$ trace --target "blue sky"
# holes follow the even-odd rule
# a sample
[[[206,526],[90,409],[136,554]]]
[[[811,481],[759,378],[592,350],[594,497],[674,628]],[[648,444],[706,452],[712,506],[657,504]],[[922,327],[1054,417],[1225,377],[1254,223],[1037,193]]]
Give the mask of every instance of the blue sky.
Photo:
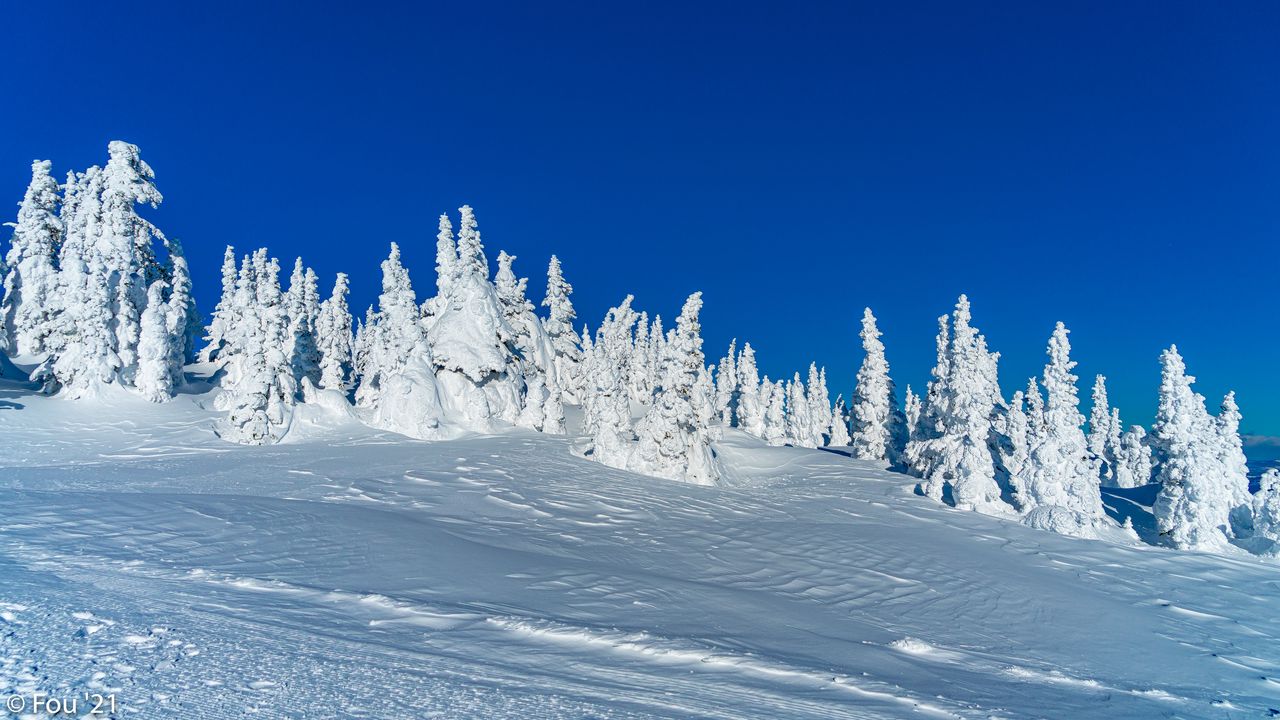
[[[594,326],[607,307],[631,291],[638,306],[671,318],[689,291],[704,290],[707,354],[717,358],[732,336],[751,341],[771,376],[824,363],[836,390],[849,392],[860,356],[856,329],[864,305],[878,313],[898,385],[923,386],[932,361],[935,319],[967,291],[979,326],[1002,356],[1001,377],[1006,395],[1039,370],[1054,321],[1068,323],[1086,398],[1094,373],[1105,373],[1126,421],[1148,424],[1154,410],[1161,348],[1178,342],[1212,407],[1229,387],[1238,390],[1247,432],[1280,435],[1280,301],[1276,301],[1280,230],[1280,5],[1273,3],[942,3],[356,4],[345,7],[218,3],[195,7],[71,2],[16,4],[3,10],[5,70],[0,89],[0,196],[20,200],[32,158],[52,158],[57,173],[104,161],[108,139],[139,143],[167,200],[150,218],[187,245],[204,311],[215,301],[221,248],[267,246],[287,263],[300,254],[330,283],[336,270],[352,274],[354,305],[370,303],[389,241],[399,241],[421,296],[431,288],[436,216],[467,202],[475,207],[489,252],[507,249],[540,300],[547,257],[560,255],[582,318]]]

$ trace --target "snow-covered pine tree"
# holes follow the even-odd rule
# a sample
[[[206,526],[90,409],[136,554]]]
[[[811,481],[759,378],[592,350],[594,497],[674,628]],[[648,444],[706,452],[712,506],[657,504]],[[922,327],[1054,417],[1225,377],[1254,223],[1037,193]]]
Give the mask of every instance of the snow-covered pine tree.
[[[1259,492],[1252,496],[1251,501],[1253,524],[1253,537],[1267,540],[1280,545],[1280,470],[1271,467],[1261,476]]]
[[[204,339],[207,343],[198,356],[201,363],[217,359],[224,342],[225,330],[234,300],[237,271],[235,254],[233,246],[226,245],[221,271],[221,295],[213,313]]]
[[[585,326],[583,344],[584,355],[582,399],[584,432],[591,435],[591,443],[588,454],[591,459],[611,467],[624,468],[628,466],[632,453],[632,421],[625,380],[627,357],[631,349],[630,336],[637,317],[631,306],[634,298],[629,294],[619,306],[610,309],[596,333],[596,341],[592,342]]]
[[[1103,485],[1111,485],[1114,481],[1115,456],[1109,456],[1107,442],[1111,434],[1111,415],[1105,382],[1105,376],[1097,374],[1091,395],[1092,403],[1089,418],[1089,430],[1087,436],[1088,449],[1096,457],[1100,459],[1100,479]]]
[[[132,384],[137,368],[137,348],[140,330],[140,320],[150,284],[161,275],[153,247],[153,240],[163,240],[164,236],[153,224],[138,215],[136,205],[144,203],[156,208],[163,199],[154,184],[154,172],[141,158],[137,146],[121,141],[112,141],[109,145],[109,160],[102,172],[101,223],[94,247],[100,257],[112,303],[113,350],[119,359],[119,373],[123,383]]]
[[[769,398],[772,393],[772,386],[764,389],[764,402],[762,402],[761,383],[755,357],[755,352],[749,342],[744,344],[737,363],[739,396],[736,412],[737,425],[748,433],[760,438],[764,438],[765,419]]]
[[[785,405],[786,389],[782,381],[771,382],[766,374],[761,386],[762,406],[766,409],[762,425],[761,437],[771,446],[782,446],[787,444],[787,417]]]
[[[321,303],[317,331],[317,336],[321,373],[319,388],[346,392],[352,377],[353,357],[352,318],[347,301],[349,290],[348,276],[340,271],[336,277],[331,296]]]
[[[651,403],[654,387],[656,381],[649,366],[650,354],[650,345],[648,317],[646,312],[640,311],[635,327],[633,345],[628,358],[627,379],[629,393],[632,401],[646,406]]]
[[[851,437],[849,430],[849,420],[847,410],[842,395],[838,395],[832,411],[827,434],[828,438],[827,445],[831,447],[845,447],[850,445]]]
[[[1099,484],[1099,458],[1090,453],[1082,427],[1084,418],[1080,411],[1075,375],[1071,371],[1077,364],[1070,359],[1069,332],[1060,321],[1055,328],[1046,350],[1049,360],[1042,376],[1047,398],[1043,413],[1043,422],[1035,445],[1031,447],[1030,474],[1027,485],[1027,507],[1032,509],[1026,521],[1033,526],[1067,534],[1092,535],[1095,527],[1104,520]]]
[[[708,417],[713,406],[708,398],[694,399],[695,386],[700,369],[705,372],[699,316],[702,305],[701,292],[695,292],[686,300],[668,345],[660,385],[649,411],[636,427],[638,441],[627,467],[633,470],[702,485],[712,485],[720,475],[710,446],[712,439],[710,429],[699,422],[698,406],[705,404]]]
[[[194,359],[195,335],[201,323],[192,292],[192,284],[189,268],[180,241],[171,238],[168,242],[169,254],[166,272],[169,278],[166,318],[166,328],[171,340],[168,346],[169,353],[166,359],[174,389],[185,383],[183,372],[185,364]]]
[[[922,405],[920,397],[914,393],[909,383],[906,389],[904,404],[905,437],[909,441],[915,438],[921,415]]]
[[[906,420],[898,406],[894,385],[889,374],[889,366],[877,322],[870,308],[865,308],[862,320],[861,338],[864,358],[856,376],[856,385],[851,408],[853,419],[852,445],[855,458],[896,463],[907,441]]]
[[[487,432],[497,422],[516,423],[521,411],[525,382],[518,356],[516,332],[506,321],[494,285],[489,281],[488,264],[472,209],[463,205],[459,227],[459,261],[456,274],[435,316],[430,319],[427,333],[436,380],[446,415],[461,426]]]
[[[573,328],[576,313],[570,299],[573,287],[564,279],[560,261],[553,254],[548,265],[546,293],[541,306],[548,308],[548,317],[542,322],[556,354],[555,360],[557,385],[569,401],[577,400],[581,384],[580,364],[582,360],[582,352],[579,339]]]
[[[726,354],[721,360],[717,367],[716,380],[716,408],[719,415],[719,422],[725,427],[731,427],[736,410],[739,380],[739,372],[736,361],[736,337],[731,343]]]
[[[439,437],[441,423],[446,414],[442,389],[434,372],[428,334],[424,329],[409,273],[402,263],[398,245],[392,242],[390,254],[382,264],[382,290],[378,302],[378,310],[365,322],[365,341],[368,345],[356,397],[359,404],[373,409],[372,425],[421,439],[433,439]],[[494,296],[491,309],[494,314],[498,313]]]
[[[806,394],[806,388],[797,371],[786,387],[786,433],[788,443],[796,447],[817,447],[811,436],[812,421],[811,416],[811,409]]]
[[[136,388],[143,397],[153,402],[163,402],[171,398],[173,393],[173,376],[170,366],[170,360],[177,353],[172,346],[174,339],[168,331],[168,305],[165,300],[166,283],[162,280],[157,280],[149,287],[147,304],[141,318],[141,336],[139,342],[139,364],[136,380]]]
[[[807,399],[809,406],[809,414],[811,425],[809,433],[810,441],[817,447],[823,447],[826,443],[825,435],[829,429],[831,410],[832,406],[826,381],[825,368],[817,369],[815,364],[810,365]]]
[[[1153,464],[1151,447],[1147,443],[1145,429],[1138,425],[1134,425],[1121,436],[1120,448],[1117,454],[1117,471],[1115,479],[1116,487],[1129,488],[1149,484],[1152,479]],[[1113,411],[1114,425],[1119,426],[1118,411]]]
[[[1005,411],[998,416],[1000,423],[999,432],[1004,441],[1000,448],[1000,460],[1006,474],[1012,501],[1019,510],[1025,509],[1026,484],[1028,479],[1027,463],[1029,462],[1031,437],[1026,409],[1026,395],[1020,390],[1015,392]],[[1039,399],[1039,392],[1033,381],[1027,392],[1034,392]]]
[[[442,213],[439,218],[438,227],[436,261],[437,285],[437,297],[442,298],[447,296],[452,280],[457,275],[458,255],[458,248],[452,232],[452,225],[447,213]]]
[[[1231,534],[1230,516],[1236,501],[1235,482],[1222,463],[1221,442],[1217,423],[1206,411],[1203,397],[1190,389],[1196,378],[1186,374],[1185,364],[1176,347],[1172,346],[1161,354],[1162,377],[1153,436],[1160,460],[1156,477],[1162,486],[1153,506],[1158,532],[1174,547],[1185,549],[1217,549],[1225,547]]]
[[[520,355],[525,386],[520,413],[516,424],[533,429],[544,430],[544,422],[549,415],[552,419],[550,432],[560,432],[553,426],[563,423],[563,409],[550,406],[562,404],[556,378],[555,349],[541,321],[534,313],[534,306],[526,298],[527,278],[517,280],[512,267],[515,257],[503,251],[499,255],[499,268],[495,277],[495,287],[505,320],[515,333],[515,343]]]
[[[58,212],[61,199],[58,185],[50,173],[51,163],[46,160],[32,162],[32,178],[20,205],[9,249],[4,260],[6,270],[3,276],[3,302],[0,307],[3,326],[0,331],[8,340],[9,352],[16,355],[41,355],[47,351],[46,342],[54,330],[54,317],[57,306],[58,282],[56,259],[64,234],[63,222]]]
[[[286,350],[287,319],[280,290],[278,261],[268,257],[265,249],[259,249],[243,263],[237,281],[234,321],[227,329],[223,356],[227,362],[223,383],[223,393],[217,400],[218,407],[229,412],[220,424],[220,435],[226,439],[243,444],[258,445],[275,442],[282,438],[291,422],[297,387]]]
[[[1223,400],[1215,424],[1219,462],[1222,468],[1222,475],[1232,499],[1230,517],[1233,534],[1240,537],[1248,535],[1252,531],[1251,498],[1249,487],[1247,462],[1239,432],[1242,416],[1233,391],[1229,391]]]
[[[289,358],[293,375],[299,383],[305,378],[315,385],[320,382],[320,355],[315,326],[319,311],[314,272],[303,266],[302,258],[297,257],[290,278],[290,283],[284,298],[284,303],[288,326],[286,334],[286,353]]]
[[[1006,512],[995,477],[995,468],[988,442],[992,429],[991,419],[999,390],[993,384],[997,355],[986,350],[985,340],[971,324],[971,310],[967,296],[961,295],[949,324],[946,316],[939,317],[938,359],[917,429],[917,438],[908,443],[905,456],[908,467],[921,479],[920,492],[941,501],[949,484],[955,507],[993,513]]]

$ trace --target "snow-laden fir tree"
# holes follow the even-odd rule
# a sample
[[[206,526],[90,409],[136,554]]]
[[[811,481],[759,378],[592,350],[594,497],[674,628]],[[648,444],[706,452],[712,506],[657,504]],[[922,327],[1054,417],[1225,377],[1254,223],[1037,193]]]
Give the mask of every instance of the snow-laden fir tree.
[[[717,393],[713,378],[716,372],[716,365],[708,367],[704,366],[698,369],[691,396],[697,427],[704,429],[712,440],[720,440],[720,423],[721,413],[716,404]]]
[[[898,404],[885,353],[885,349],[876,320],[870,308],[864,308],[860,335],[864,352],[864,358],[856,376],[856,384],[851,405],[853,431],[851,444],[856,458],[897,463],[906,442],[906,423]]]
[[[656,390],[663,376],[667,341],[663,328],[662,316],[655,314],[649,330],[649,360],[647,364],[648,370],[651,376],[651,385]]]
[[[3,324],[0,333],[7,337],[9,350],[12,354],[32,356],[47,352],[46,342],[53,332],[58,290],[56,259],[64,233],[63,222],[58,213],[61,200],[58,184],[50,174],[51,163],[47,160],[32,162],[32,178],[20,205],[9,249],[4,260],[6,270],[3,275],[3,302],[0,307]]]
[[[1157,474],[1161,489],[1153,506],[1158,532],[1174,547],[1186,549],[1219,549],[1225,547],[1232,534],[1230,516],[1238,500],[1236,488],[1244,478],[1234,476],[1236,469],[1223,462],[1227,455],[1222,450],[1222,432],[1217,421],[1206,412],[1203,396],[1190,389],[1196,378],[1186,374],[1185,364],[1176,347],[1172,346],[1161,354],[1162,377],[1153,438],[1160,459]]]
[[[783,381],[771,382],[766,374],[761,387],[761,393],[762,405],[765,409],[760,436],[771,446],[781,446],[786,444],[788,440],[787,429],[787,416],[785,406],[786,390]]]
[[[699,422],[699,407],[705,403],[709,411],[713,405],[710,397],[694,398],[698,372],[705,371],[699,315],[702,305],[701,292],[695,292],[686,300],[665,352],[660,383],[648,412],[635,428],[638,441],[628,466],[632,470],[697,484],[712,485],[720,475],[711,447],[712,435],[709,428]]]
[[[951,488],[952,501],[956,507],[984,512],[1001,513],[1006,511],[995,476],[994,462],[988,443],[992,428],[991,418],[1000,389],[993,382],[998,355],[987,351],[985,340],[971,324],[971,310],[967,297],[961,294],[949,325],[947,316],[939,317],[938,357],[917,429],[917,438],[907,444],[905,459],[912,472],[922,479],[920,492],[941,501],[947,486]]]
[[[919,396],[914,393],[909,383],[905,391],[904,405],[905,436],[908,441],[916,437],[922,409],[922,402]]]
[[[320,354],[315,326],[319,316],[319,304],[315,273],[309,268],[304,268],[302,259],[297,257],[290,278],[290,283],[284,299],[288,327],[286,334],[286,352],[289,358],[294,376],[300,384],[304,378],[316,386],[320,380]]]
[[[625,379],[626,366],[631,348],[631,329],[636,321],[636,313],[631,307],[634,298],[629,294],[619,306],[610,309],[597,331],[594,343],[590,339],[584,326],[584,350],[582,399],[584,432],[592,437],[588,453],[591,459],[611,467],[625,468],[631,459],[633,437],[631,413]]]
[[[382,264],[382,291],[378,300],[378,310],[367,319],[365,325],[365,356],[356,396],[357,404],[373,410],[372,425],[422,439],[439,438],[441,422],[444,414],[442,394],[433,371],[432,350],[428,344],[428,336],[420,320],[416,297],[407,269],[403,266],[398,245],[392,242],[390,254]]]
[[[1249,488],[1247,461],[1239,432],[1242,416],[1233,391],[1229,391],[1223,400],[1215,424],[1219,460],[1227,487],[1232,497],[1230,517],[1233,535],[1244,536],[1252,532],[1251,499]]]
[[[321,303],[316,331],[321,371],[319,388],[346,392],[351,378],[353,358],[352,318],[347,301],[349,290],[348,275],[338,272],[330,297]]]
[[[514,257],[504,251],[499,253],[499,268],[495,276],[495,286],[504,318],[515,334],[515,344],[521,358],[525,389],[517,422],[521,426],[553,433],[562,433],[564,429],[564,416],[561,394],[556,381],[555,350],[542,322],[534,313],[534,306],[526,298],[528,278],[517,279],[513,270]]]
[[[739,399],[736,410],[736,425],[755,437],[764,438],[764,433],[766,410],[772,390],[772,386],[764,388],[764,396],[762,401],[761,383],[756,362],[754,350],[749,342],[744,345],[737,362]]]
[[[635,325],[632,349],[629,355],[626,375],[629,395],[632,401],[647,406],[651,401],[656,381],[650,365],[650,345],[648,317],[647,312],[641,311]]]
[[[786,434],[788,443],[796,447],[817,447],[811,436],[812,426],[811,409],[806,394],[806,388],[797,371],[786,387]]]
[[[1092,535],[1092,531],[1104,518],[1099,485],[1099,459],[1090,452],[1082,426],[1085,418],[1080,414],[1076,377],[1071,371],[1077,364],[1070,359],[1069,332],[1060,321],[1056,326],[1047,348],[1049,359],[1042,377],[1046,398],[1039,435],[1031,449],[1029,465],[1031,470],[1027,483],[1024,506],[1032,510],[1027,524],[1068,534]]]
[[[168,319],[169,307],[165,300],[166,283],[162,280],[157,280],[149,287],[147,304],[141,318],[141,335],[139,343],[139,366],[136,379],[137,390],[145,398],[153,402],[163,402],[173,395],[173,374],[170,367],[172,357],[177,354],[172,345],[174,341],[168,330]]]
[[[1020,390],[1015,392],[1004,412],[997,416],[999,424],[997,428],[1003,441],[1000,446],[1000,462],[1005,471],[1012,503],[1020,510],[1024,510],[1028,478],[1028,464],[1030,457],[1030,448],[1033,437],[1030,430],[1026,406],[1026,395]],[[1029,391],[1039,398],[1039,391],[1032,379]],[[1037,414],[1042,411],[1037,407]]]
[[[1274,468],[1266,470],[1261,479],[1259,491],[1251,497],[1251,503],[1254,537],[1272,541],[1274,547],[1280,546],[1280,470]]]
[[[573,330],[573,322],[576,318],[576,312],[571,301],[572,287],[564,278],[560,261],[553,255],[549,262],[547,273],[547,286],[542,306],[548,308],[548,315],[542,322],[555,352],[556,381],[567,401],[579,400],[578,393],[581,387],[581,372],[582,352],[578,337]]]
[[[265,249],[260,249],[251,256],[246,257],[238,274],[233,317],[225,332],[223,391],[215,401],[215,406],[228,412],[218,427],[223,439],[244,444],[258,445],[276,442],[288,431],[298,388],[285,350],[287,321],[280,290],[278,261],[268,257]]]
[[[1118,486],[1117,477],[1120,472],[1118,466],[1120,462],[1122,426],[1119,419],[1118,409],[1110,408],[1106,388],[1106,378],[1100,374],[1096,376],[1092,392],[1092,404],[1089,420],[1089,431],[1087,437],[1089,451],[1101,460],[1100,467],[1100,479],[1103,486]]]
[[[827,445],[831,447],[845,447],[851,444],[851,436],[849,430],[849,416],[842,395],[838,395],[830,417],[827,435]]]
[[[457,245],[452,232],[452,225],[447,213],[442,213],[439,218],[438,226],[436,260],[437,288],[437,298],[447,297],[453,278],[457,275],[458,255]],[[428,314],[434,315],[438,308],[430,308]]]
[[[809,379],[806,396],[809,404],[810,429],[809,436],[815,447],[820,447],[826,444],[825,436],[829,429],[831,410],[832,406],[826,380],[825,368],[818,369],[814,363],[810,365]]]
[[[521,411],[524,385],[515,330],[506,322],[495,287],[489,280],[489,268],[474,215],[469,205],[460,208],[458,244],[459,258],[455,273],[435,315],[428,320],[427,336],[430,344],[430,354],[446,415],[456,423],[473,430],[490,431],[496,422],[515,423]]]
[[[109,143],[109,160],[102,172],[101,223],[95,245],[101,258],[112,303],[113,317],[113,348],[119,359],[120,377],[127,384],[132,384],[136,366],[141,314],[146,302],[148,288],[160,275],[152,244],[154,239],[163,240],[163,236],[157,228],[138,214],[136,205],[147,204],[155,208],[163,199],[153,182],[154,172],[141,158],[137,146],[120,141]]]
[[[727,352],[718,365],[716,375],[716,406],[719,417],[719,421],[723,426],[728,427],[732,425],[737,403],[739,379],[739,372],[736,360],[737,355],[736,338],[731,342]]]
[[[175,238],[167,239],[168,258],[163,273],[169,284],[169,298],[168,329],[173,338],[172,347],[175,353],[170,364],[176,387],[183,383],[182,367],[196,359],[195,348],[202,321],[193,295],[191,275],[182,244]]]
[[[221,295],[213,313],[204,339],[206,343],[199,356],[200,362],[207,362],[217,358],[224,341],[225,330],[234,300],[237,275],[236,259],[233,246],[226,245],[221,271]]]
[[[1143,427],[1135,424],[1121,436],[1120,448],[1117,454],[1117,461],[1115,481],[1116,487],[1127,488],[1145,485],[1151,482],[1153,469],[1152,450],[1146,440],[1147,435]],[[1115,425],[1120,426],[1117,411],[1113,411]]]

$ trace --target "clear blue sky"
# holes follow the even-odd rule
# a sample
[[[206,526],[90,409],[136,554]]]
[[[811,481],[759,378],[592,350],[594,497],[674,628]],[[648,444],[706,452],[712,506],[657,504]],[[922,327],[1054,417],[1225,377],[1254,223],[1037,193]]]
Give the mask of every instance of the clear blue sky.
[[[399,241],[422,297],[431,289],[436,216],[467,202],[476,208],[488,250],[508,249],[540,300],[547,257],[561,256],[582,318],[592,324],[628,291],[642,308],[672,317],[686,293],[703,289],[708,356],[719,357],[731,336],[752,341],[770,375],[825,363],[834,389],[848,393],[860,355],[856,330],[863,305],[879,314],[897,382],[922,387],[932,360],[935,319],[966,291],[992,347],[1002,352],[1001,377],[1006,395],[1039,370],[1054,320],[1069,325],[1085,396],[1095,373],[1105,373],[1127,421],[1148,424],[1154,410],[1160,349],[1177,341],[1213,407],[1228,387],[1238,390],[1248,432],[1280,435],[1280,302],[1277,291],[1280,249],[1280,3],[1041,3],[584,3],[349,4],[343,9],[201,3],[199,9],[115,3],[18,3],[4,9],[0,116],[0,197],[20,200],[32,158],[51,158],[58,173],[104,161],[108,139],[139,143],[167,200],[151,217],[189,248],[203,310],[216,300],[221,247],[266,245],[287,263],[300,253],[329,283],[338,269],[352,274],[355,305],[371,302],[388,242]]]

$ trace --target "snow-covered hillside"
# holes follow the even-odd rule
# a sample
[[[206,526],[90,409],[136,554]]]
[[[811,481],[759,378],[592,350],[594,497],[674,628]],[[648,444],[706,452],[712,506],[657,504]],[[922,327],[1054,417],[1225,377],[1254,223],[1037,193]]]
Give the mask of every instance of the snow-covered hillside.
[[[875,717],[1047,718],[1264,717],[1280,709],[1280,568],[1271,560],[1066,537],[1025,527],[1018,520],[957,510],[912,493],[918,480],[830,450],[772,447],[733,428],[715,446],[723,473],[719,488],[677,483],[617,470],[574,456],[575,439],[522,430],[429,443],[374,429],[314,403],[300,405],[283,443],[261,447],[230,444],[214,436],[213,389],[196,381],[173,401],[156,405],[114,385],[90,401],[40,396],[27,385],[0,380],[0,696],[115,694],[118,717],[497,718],[852,718]],[[1150,534],[1153,487],[1103,491],[1107,514]]]

